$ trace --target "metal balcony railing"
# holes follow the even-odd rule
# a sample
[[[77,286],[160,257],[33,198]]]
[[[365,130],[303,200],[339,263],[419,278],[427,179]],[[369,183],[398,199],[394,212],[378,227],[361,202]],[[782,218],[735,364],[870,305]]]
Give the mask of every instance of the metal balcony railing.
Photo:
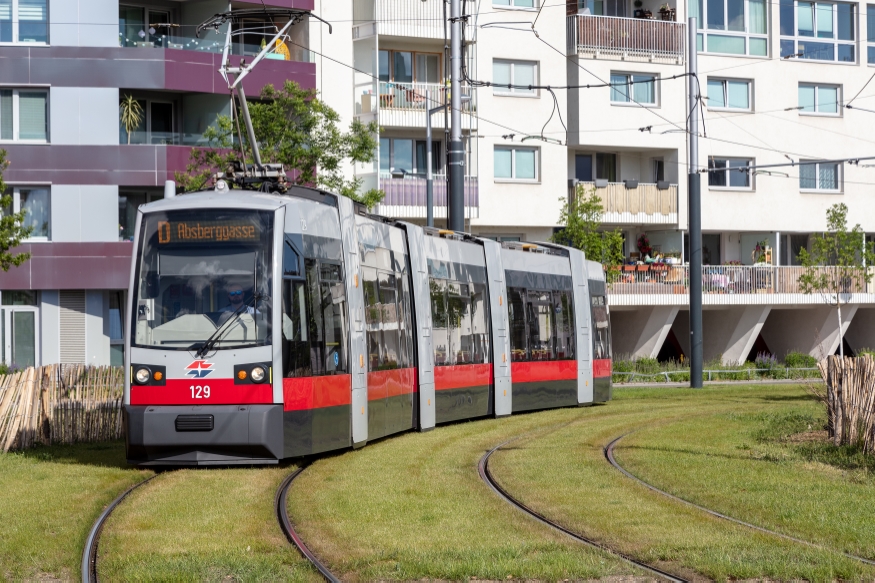
[[[379,188],[384,191],[385,197],[377,208],[378,213],[401,218],[426,217],[426,180],[424,175],[408,175],[403,178],[393,178],[387,174],[381,174],[379,178]],[[464,205],[466,218],[479,216],[479,194],[477,177],[465,177]],[[441,174],[433,176],[433,194],[434,216],[438,218],[446,217],[447,192],[445,175]]]
[[[445,20],[443,3],[432,1],[422,2],[410,0],[354,0],[353,5],[353,38],[358,39],[376,35],[436,39],[443,39]],[[465,18],[462,22],[464,39],[468,42],[475,42],[477,28]],[[470,14],[476,11],[475,3],[471,0],[462,0],[462,14]]]
[[[567,55],[580,54],[605,55],[628,59],[665,60],[680,63],[684,62],[685,38],[685,24],[677,22],[618,17],[587,15],[567,15]]]
[[[604,186],[600,186],[593,182],[583,182],[584,188],[588,191],[594,189],[602,202],[604,213],[602,221],[608,223],[618,223],[631,222],[645,224],[671,224],[677,222],[678,202],[677,184],[663,183],[658,184],[648,183],[639,183],[633,188],[627,188],[626,183],[608,183]]]

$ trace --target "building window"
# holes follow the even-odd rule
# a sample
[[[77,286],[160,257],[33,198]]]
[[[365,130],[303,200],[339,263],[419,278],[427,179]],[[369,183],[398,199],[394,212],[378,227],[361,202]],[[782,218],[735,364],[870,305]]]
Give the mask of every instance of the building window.
[[[385,174],[395,171],[403,171],[407,174],[416,175],[425,175],[427,171],[427,144],[425,140],[416,140],[408,138],[380,138],[380,173]],[[441,142],[432,141],[432,173],[437,174],[442,174],[443,162]]]
[[[644,105],[656,105],[657,101],[656,92],[656,76],[651,74],[636,74],[612,73],[610,78],[611,80],[611,102],[618,103],[636,103]]]
[[[163,191],[157,190],[152,192],[136,191],[127,191],[121,190],[118,197],[119,215],[119,241],[133,241],[137,212],[140,206],[154,201],[163,199]]]
[[[51,203],[50,190],[46,188],[24,187],[8,187],[5,194],[12,197],[12,206],[11,211],[15,213],[25,211],[24,226],[33,228],[29,240],[49,240],[51,236]]]
[[[15,43],[48,44],[48,11],[47,0],[0,0],[0,43]]]
[[[840,88],[836,86],[808,84],[799,83],[799,108],[801,113],[830,115],[835,116],[840,115]]]
[[[20,291],[2,291],[2,309],[0,315],[0,361],[12,368],[21,369],[37,365],[39,361],[36,349],[39,344],[39,313],[37,292],[33,291],[24,290]]]
[[[812,161],[800,161],[799,173],[800,187],[801,190],[810,190],[840,192],[840,170],[841,166],[837,163],[824,163]]]
[[[149,99],[137,99],[136,101],[140,104],[142,115],[140,123],[129,135],[124,125],[119,121],[119,144],[141,144],[178,145],[181,137],[174,131],[176,119],[175,118],[174,103],[167,101],[156,101]]]
[[[530,89],[526,86],[538,84],[538,66],[536,62],[528,61],[517,61],[493,59],[493,91],[495,95],[534,96],[538,94],[538,90],[534,88]],[[509,84],[517,87],[507,88]]]
[[[48,91],[35,90],[0,89],[0,141],[19,141],[46,142],[48,138]]]
[[[578,0],[578,13],[586,15],[626,17],[626,2],[623,0]]]
[[[746,111],[751,111],[751,82],[747,80],[715,79],[709,78],[707,82],[708,104],[708,109],[724,109]]]
[[[733,158],[709,158],[709,170],[708,179],[709,187],[739,189],[751,189],[751,185],[750,172],[743,169],[753,165],[753,160],[749,159]]]
[[[124,299],[124,292],[120,291],[109,291],[109,298],[108,322],[110,345],[110,366],[123,366],[124,352],[123,315],[125,306]]]
[[[503,6],[519,8],[537,8],[539,5],[539,0],[493,0],[493,6]]]
[[[782,0],[780,6],[781,57],[795,56],[799,58],[826,61],[856,63],[855,48],[856,8],[854,4]]]
[[[378,67],[379,71],[379,80],[383,82],[404,83],[422,83],[439,84],[442,76],[441,71],[441,55],[436,53],[424,53],[408,51],[390,50],[380,50]]]
[[[867,5],[867,32],[866,39],[868,44],[867,49],[867,62],[870,64],[875,64],[875,5]]]
[[[690,16],[697,17],[698,29],[704,32],[699,35],[700,42],[699,51],[711,53],[734,54],[760,56],[768,56],[767,12],[765,0],[700,0],[690,3]]]
[[[494,178],[500,180],[538,181],[538,148],[496,146],[494,150]]]

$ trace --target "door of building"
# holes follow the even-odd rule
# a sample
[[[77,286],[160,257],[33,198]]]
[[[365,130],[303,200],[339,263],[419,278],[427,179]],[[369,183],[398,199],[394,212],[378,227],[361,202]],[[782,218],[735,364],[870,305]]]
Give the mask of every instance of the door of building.
[[[38,365],[39,361],[37,348],[39,344],[38,310],[35,299],[35,292],[3,292],[2,297],[2,309],[0,309],[0,321],[2,321],[2,360],[6,364],[20,369]]]

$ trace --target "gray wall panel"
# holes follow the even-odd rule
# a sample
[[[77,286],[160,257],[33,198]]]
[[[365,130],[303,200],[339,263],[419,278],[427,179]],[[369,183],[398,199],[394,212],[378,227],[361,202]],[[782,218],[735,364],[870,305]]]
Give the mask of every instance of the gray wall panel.
[[[82,234],[80,216],[80,185],[53,185],[51,189],[51,202],[52,240],[59,242],[82,242]]]
[[[118,47],[118,2],[114,0],[55,0],[51,2],[49,13],[50,41],[51,46],[69,46]]]
[[[57,87],[51,89],[49,102],[50,112],[50,139],[52,144],[63,145],[78,145],[80,136],[80,89],[69,87]]]
[[[119,236],[118,229],[118,185],[84,185],[79,187],[80,191],[79,199],[80,203],[78,217],[80,223],[81,241],[107,242],[118,241]]]
[[[119,143],[119,88],[81,88],[79,106],[81,123],[79,131],[79,144],[86,145],[114,145]],[[52,118],[53,128],[57,118]]]
[[[86,304],[85,323],[85,335],[86,363],[90,365],[109,365],[109,338],[104,333],[103,319],[104,315],[104,303],[106,292],[102,290],[86,290],[85,295]]]
[[[56,0],[50,2],[49,13],[49,42],[55,46],[79,46],[79,0]]]
[[[60,363],[59,324],[59,294],[57,290],[43,290],[40,294],[40,326],[41,352],[39,360],[42,365]]]

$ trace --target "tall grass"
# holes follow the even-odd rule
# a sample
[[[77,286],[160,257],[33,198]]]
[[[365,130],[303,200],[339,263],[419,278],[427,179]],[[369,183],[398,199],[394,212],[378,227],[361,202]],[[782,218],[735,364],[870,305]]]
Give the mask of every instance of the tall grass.
[[[797,352],[789,352],[781,363],[774,355],[766,353],[758,353],[756,360],[727,365],[720,357],[704,362],[705,381],[753,381],[765,379],[784,380],[798,380],[820,378],[820,374],[816,367],[816,358]],[[688,382],[690,377],[690,366],[688,360],[678,360],[660,361],[654,358],[620,355],[613,362],[613,382],[618,384],[634,382],[660,383],[675,382]]]

